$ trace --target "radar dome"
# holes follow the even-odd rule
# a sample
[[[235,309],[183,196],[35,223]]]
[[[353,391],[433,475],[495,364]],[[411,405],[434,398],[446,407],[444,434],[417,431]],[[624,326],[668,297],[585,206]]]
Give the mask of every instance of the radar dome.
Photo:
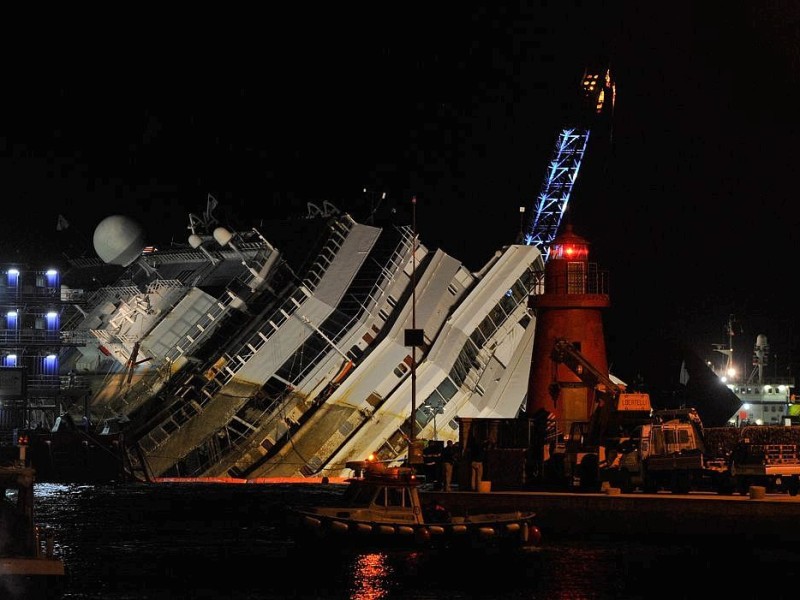
[[[102,220],[95,229],[93,240],[94,249],[99,257],[108,264],[127,266],[134,262],[141,254],[145,246],[143,228],[131,218],[120,215],[113,215]]]

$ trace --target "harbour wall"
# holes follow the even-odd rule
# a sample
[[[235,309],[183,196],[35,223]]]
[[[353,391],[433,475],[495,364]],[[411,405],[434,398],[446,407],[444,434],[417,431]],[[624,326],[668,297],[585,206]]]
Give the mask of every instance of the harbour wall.
[[[723,496],[707,494],[674,495],[670,493],[650,494],[523,492],[500,491],[478,492],[451,492],[425,491],[421,493],[423,504],[434,500],[443,505],[454,515],[467,515],[472,512],[535,511],[544,539],[562,536],[673,537],[734,538],[739,541],[795,544],[800,542],[800,498],[777,494],[756,498],[746,495]]]

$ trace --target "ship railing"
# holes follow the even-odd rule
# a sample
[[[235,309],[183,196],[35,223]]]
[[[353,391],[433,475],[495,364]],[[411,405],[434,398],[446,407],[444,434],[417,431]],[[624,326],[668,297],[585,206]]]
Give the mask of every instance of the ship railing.
[[[29,329],[0,329],[0,345],[7,347],[21,345],[51,345],[58,344],[61,339],[60,332],[57,330],[50,331],[37,329]]]
[[[158,293],[164,291],[185,289],[186,285],[181,281],[177,279],[157,279],[147,284],[146,289],[146,293]]]
[[[60,295],[61,301],[67,303],[79,303],[88,298],[91,294],[82,289],[75,289],[64,287],[61,288]]]
[[[312,291],[314,290],[324,274],[327,267],[340,249],[356,222],[347,214],[333,222],[332,232],[318,258],[309,270],[303,281],[305,286]]]
[[[566,273],[562,275],[558,274],[552,274],[546,278],[544,293],[551,294],[561,294],[565,295],[586,294],[608,295],[610,284],[608,271],[599,269],[597,263],[588,263],[585,277],[581,280],[577,280],[570,274]]]
[[[402,234],[401,241],[398,246],[393,252],[388,262],[388,266],[384,265],[380,265],[383,276],[376,283],[367,295],[369,302],[366,306],[362,305],[364,313],[373,307],[378,304],[379,300],[385,296],[386,290],[396,278],[398,272],[404,265],[409,252],[413,245],[413,235],[410,228],[399,228]]]
[[[109,331],[104,329],[95,330],[91,329],[87,331],[101,343],[110,343],[117,338]]]
[[[102,266],[108,264],[102,260],[98,257],[81,257],[77,258],[68,258],[67,262],[74,267],[79,268],[97,267]]]
[[[200,251],[187,249],[182,249],[178,250],[162,250],[157,253],[149,254],[145,258],[156,267],[160,264],[166,264],[178,262],[183,263],[209,263],[208,257]]]
[[[79,310],[68,320],[62,323],[61,329],[75,329],[79,323],[85,320],[88,314],[103,303],[108,303],[115,304],[119,299],[133,296],[141,293],[141,289],[138,286],[133,285],[129,286],[108,286],[98,289],[86,297],[85,308]]]
[[[97,330],[89,330],[90,333],[102,343],[107,344],[121,343],[131,345],[140,340],[140,336],[132,334],[114,334],[108,330],[102,329]]]
[[[65,346],[82,346],[96,338],[87,330],[62,330],[60,332],[61,344]]]
[[[739,390],[743,393],[758,393],[766,387],[775,388],[779,386],[785,386],[792,389],[795,385],[795,380],[793,377],[783,376],[771,376],[765,377],[765,381],[758,383],[756,375],[753,375],[745,385],[739,384],[735,384],[735,392]]]

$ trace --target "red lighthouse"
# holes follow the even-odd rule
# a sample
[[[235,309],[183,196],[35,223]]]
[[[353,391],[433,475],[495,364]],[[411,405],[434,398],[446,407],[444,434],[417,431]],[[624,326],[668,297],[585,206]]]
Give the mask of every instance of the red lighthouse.
[[[589,262],[589,242],[572,231],[571,224],[566,224],[565,232],[552,241],[549,257],[545,267],[544,292],[531,298],[531,305],[536,310],[537,319],[531,369],[528,389],[527,414],[532,415],[541,408],[554,414],[559,431],[567,432],[574,421],[588,421],[594,407],[597,390],[566,365],[554,359],[553,354],[557,341],[564,340],[573,346],[598,372],[608,374],[608,367],[601,311],[611,305],[607,289],[607,274],[598,270],[596,264]]]

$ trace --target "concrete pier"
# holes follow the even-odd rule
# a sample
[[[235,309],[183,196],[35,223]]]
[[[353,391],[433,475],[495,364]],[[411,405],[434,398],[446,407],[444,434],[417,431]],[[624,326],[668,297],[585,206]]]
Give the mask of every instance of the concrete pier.
[[[470,511],[486,511],[531,510],[537,512],[540,528],[545,538],[556,536],[669,536],[734,538],[740,541],[756,541],[792,543],[800,542],[800,497],[778,494],[762,496],[749,494],[725,496],[710,494],[617,494],[612,489],[611,493],[577,493],[494,491],[490,492],[451,492],[425,491],[421,494],[424,503],[434,499],[449,509],[452,515],[468,515]]]

